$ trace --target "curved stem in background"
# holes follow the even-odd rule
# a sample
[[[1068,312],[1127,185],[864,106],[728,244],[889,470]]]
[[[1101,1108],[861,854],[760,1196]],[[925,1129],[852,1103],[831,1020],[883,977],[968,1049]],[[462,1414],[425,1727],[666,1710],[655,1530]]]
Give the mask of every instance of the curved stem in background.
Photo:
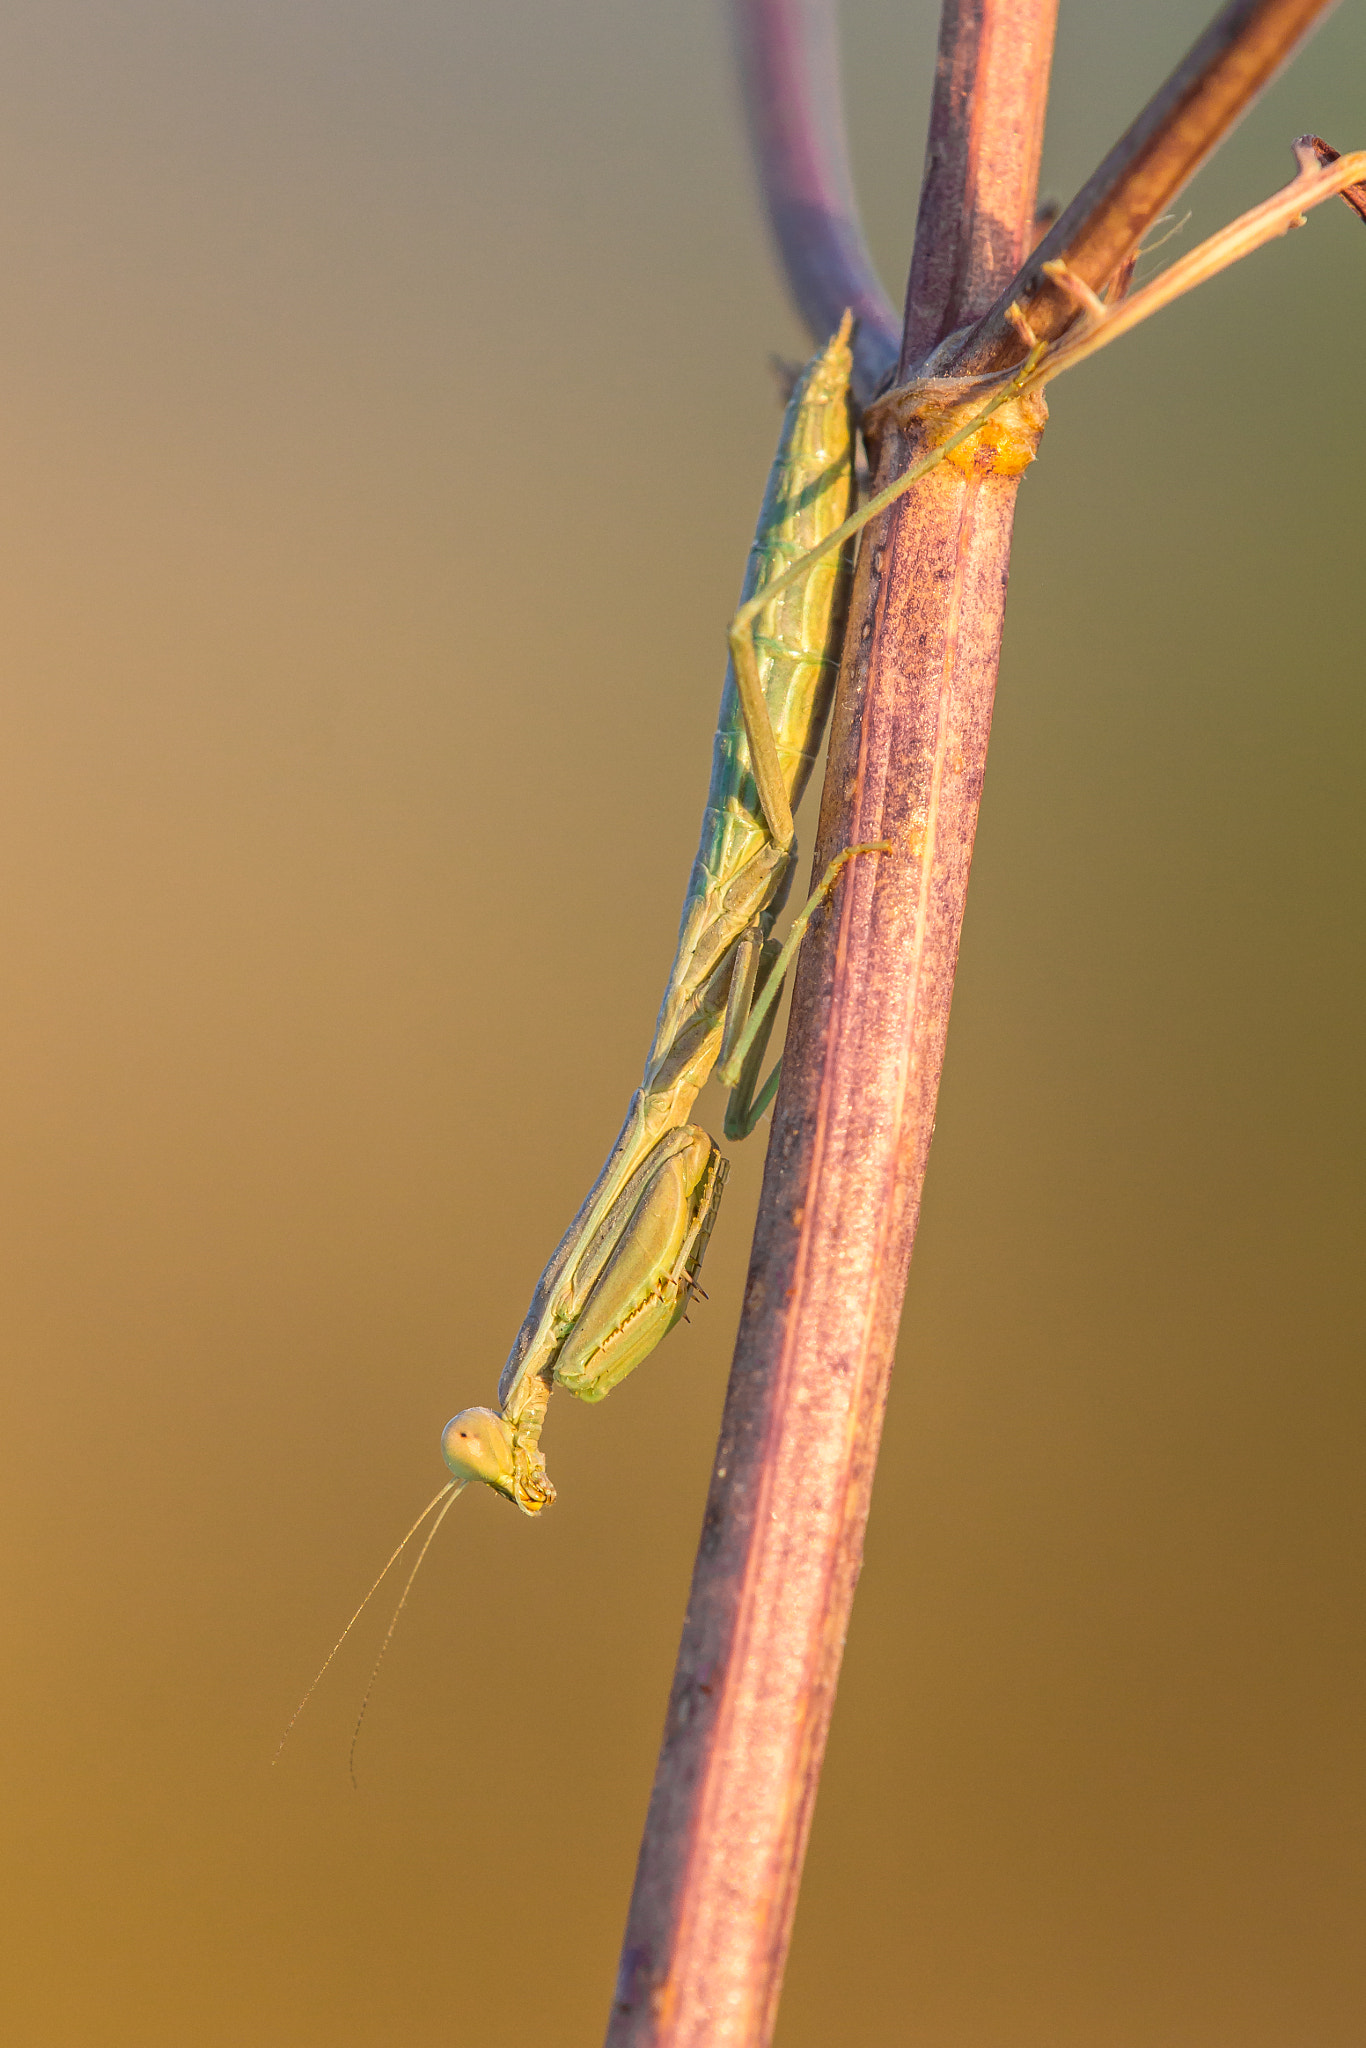
[[[834,0],[733,0],[732,16],[739,75],[760,183],[791,294],[817,346],[835,332],[846,307],[856,314],[854,388],[862,406],[885,381],[897,362],[901,326],[874,270],[859,221],[850,172],[840,84]]]

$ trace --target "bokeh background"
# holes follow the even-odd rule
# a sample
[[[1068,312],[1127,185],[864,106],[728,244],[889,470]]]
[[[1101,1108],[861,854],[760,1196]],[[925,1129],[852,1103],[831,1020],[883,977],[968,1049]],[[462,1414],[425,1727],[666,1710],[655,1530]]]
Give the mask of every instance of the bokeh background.
[[[270,1757],[304,1684],[397,1534],[440,1482],[437,1431],[454,1407],[489,1397],[533,1280],[615,1131],[649,1035],[700,811],[727,620],[778,416],[768,354],[801,355],[753,194],[718,7],[605,0],[10,0],[0,24],[3,1277],[4,2037],[29,2048],[595,2043],[606,2013],[736,1321],[763,1140],[742,1151],[707,1267],[711,1304],[602,1410],[556,1401],[548,1443],[561,1503],[537,1526],[486,1495],[463,1502],[427,1563],[368,1713],[352,1792],[346,1746],[385,1615],[366,1617],[273,1770]],[[1362,366],[1366,231],[1339,206],[1065,382],[1021,504],[1003,675],[941,1112],[868,1546],[780,2023],[781,2048],[859,2036],[937,2048],[1357,2048],[1366,2034],[1363,1529]],[[853,152],[872,245],[899,297],[914,214],[935,23],[931,1],[849,0],[844,25]],[[1063,6],[1044,188],[1064,200],[1199,29],[1209,0]],[[1181,248],[1284,181],[1296,133],[1366,144],[1366,8],[1348,0],[1192,189]]]

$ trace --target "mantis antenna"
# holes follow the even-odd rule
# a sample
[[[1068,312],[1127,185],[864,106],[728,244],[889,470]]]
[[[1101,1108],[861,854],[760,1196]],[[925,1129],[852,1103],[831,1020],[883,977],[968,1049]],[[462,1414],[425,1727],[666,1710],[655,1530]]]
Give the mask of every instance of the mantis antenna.
[[[448,1495],[457,1495],[464,1488],[453,1479],[429,1502],[398,1544],[343,1629],[296,1708],[283,1734],[272,1759],[272,1765],[277,1762],[294,1727],[300,1718],[322,1678],[374,1594],[426,1519]]]
[[[353,1789],[358,1789],[354,1768],[355,1751],[360,1731],[379,1670],[416,1577],[445,1516],[463,1491],[468,1481],[453,1482],[442,1492],[448,1496],[426,1536],[394,1611],[371,1673],[353,1731],[348,1763]]]

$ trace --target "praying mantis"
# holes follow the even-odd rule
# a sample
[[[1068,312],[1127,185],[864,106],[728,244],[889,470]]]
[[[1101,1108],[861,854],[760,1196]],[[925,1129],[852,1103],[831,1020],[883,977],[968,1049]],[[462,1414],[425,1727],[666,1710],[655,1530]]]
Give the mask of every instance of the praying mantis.
[[[787,408],[735,619],[700,843],[685,898],[677,946],[643,1080],[605,1165],[541,1277],[499,1382],[499,1406],[463,1409],[444,1428],[441,1450],[453,1478],[427,1509],[446,1510],[465,1485],[478,1480],[535,1515],[554,1499],[539,1442],[552,1385],[597,1402],[640,1364],[684,1314],[712,1228],[728,1168],[712,1138],[685,1119],[713,1067],[732,1091],[724,1129],[732,1140],[748,1136],[776,1093],[778,1068],[760,1089],[756,1085],[784,976],[810,921],[852,857],[894,853],[889,841],[850,846],[834,856],[780,948],[770,933],[790,888],[795,849],[794,815],[821,744],[839,658],[853,564],[848,543],[879,511],[1021,398],[1045,351],[1038,343],[1010,377],[982,379],[992,394],[963,421],[944,414],[948,429],[929,453],[856,511],[850,395],[852,316],[846,312],[838,331],[799,376]],[[1027,412],[1006,423],[993,459],[1029,461],[1040,420]]]
[[[750,1134],[776,1091],[777,1073],[756,1087],[785,971],[808,923],[851,857],[890,850],[886,845],[848,848],[832,861],[781,948],[770,935],[790,889],[796,849],[794,817],[819,751],[839,660],[852,566],[848,543],[855,528],[854,426],[850,397],[852,319],[847,313],[836,334],[800,374],[787,407],[750,554],[722,697],[700,842],[685,894],[677,946],[642,1078],[609,1157],[541,1276],[499,1382],[499,1408],[467,1407],[446,1424],[441,1445],[451,1478],[402,1539],[320,1670],[294,1720],[371,1596],[423,1523],[437,1510],[394,1614],[381,1656],[444,1514],[468,1484],[478,1480],[535,1516],[555,1499],[539,1441],[552,1385],[596,1403],[636,1369],[680,1319],[694,1293],[726,1179],[727,1164],[712,1137],[688,1118],[696,1097],[718,1063],[731,1092],[724,1130],[734,1140]]]
[[[535,1516],[555,1499],[539,1443],[552,1386],[596,1403],[638,1367],[685,1314],[715,1221],[728,1168],[714,1139],[688,1116],[713,1069],[732,1091],[724,1127],[729,1139],[748,1136],[776,1093],[778,1070],[757,1085],[784,977],[809,923],[853,857],[899,857],[890,841],[848,846],[831,861],[780,947],[771,934],[791,886],[796,847],[793,817],[819,751],[840,657],[856,533],[943,460],[1020,470],[1031,460],[1045,413],[1038,399],[1046,383],[1241,256],[1302,222],[1309,208],[1340,192],[1366,217],[1366,151],[1339,157],[1308,136],[1295,146],[1300,170],[1288,185],[1129,295],[1129,264],[1104,299],[1059,259],[1041,266],[1077,311],[1056,340],[1039,342],[1017,304],[1009,313],[1026,355],[1013,370],[971,377],[937,375],[935,357],[913,383],[877,399],[862,423],[894,421],[922,450],[894,480],[856,509],[849,314],[799,377],[788,404],[734,621],[701,836],[684,900],[678,943],[642,1078],[610,1155],[540,1278],[498,1384],[499,1407],[466,1407],[445,1426],[441,1446],[450,1477],[397,1546],[313,1682],[315,1687],[376,1589],[420,1528],[435,1513],[384,1640],[382,1657],[427,1550],[453,1501],[476,1480]]]
[[[683,905],[677,948],[641,1082],[607,1161],[541,1277],[499,1383],[499,1409],[467,1408],[446,1426],[441,1445],[456,1488],[478,1479],[534,1515],[555,1498],[538,1445],[552,1384],[590,1402],[599,1401],[642,1362],[685,1312],[716,1216],[728,1169],[715,1141],[688,1117],[698,1092],[718,1062],[733,1091],[724,1127],[731,1139],[748,1135],[772,1098],[777,1077],[755,1090],[781,976],[771,928],[790,886],[795,848],[794,815],[818,752],[829,706],[848,599],[850,560],[843,546],[824,552],[799,585],[766,605],[760,635],[741,636],[724,685],[701,837]],[[800,375],[788,404],[742,593],[746,600],[846,525],[854,499],[854,432],[849,399],[851,319],[847,314],[838,332]],[[797,921],[801,929],[835,883],[840,867],[863,847],[847,849],[830,867]]]

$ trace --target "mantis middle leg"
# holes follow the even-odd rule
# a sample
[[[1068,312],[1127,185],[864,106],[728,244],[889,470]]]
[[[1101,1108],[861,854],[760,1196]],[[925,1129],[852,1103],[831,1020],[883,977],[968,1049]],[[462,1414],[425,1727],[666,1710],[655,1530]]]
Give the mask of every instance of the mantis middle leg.
[[[732,1090],[723,1128],[730,1139],[739,1140],[749,1135],[771,1102],[777,1090],[781,1069],[781,1056],[761,1089],[755,1094],[758,1073],[772,1028],[786,975],[814,914],[830,893],[844,865],[858,854],[892,851],[892,842],[883,840],[846,848],[829,863],[821,880],[795,918],[784,944],[760,938],[752,964],[738,956],[732,984],[732,1002],[728,1007],[717,1077]]]

